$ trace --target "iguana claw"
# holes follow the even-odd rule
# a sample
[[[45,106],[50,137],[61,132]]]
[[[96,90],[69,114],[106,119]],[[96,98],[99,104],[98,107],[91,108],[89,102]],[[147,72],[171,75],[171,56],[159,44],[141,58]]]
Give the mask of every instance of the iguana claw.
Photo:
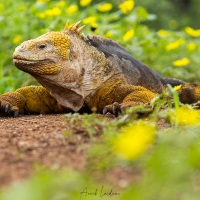
[[[0,115],[3,116],[11,116],[15,117],[19,116],[19,111],[18,107],[14,106],[11,106],[10,103],[7,103],[3,104],[0,100]]]
[[[9,116],[17,117],[19,114],[24,112],[25,103],[24,99],[22,95],[16,92],[8,92],[0,96],[0,115],[3,116]]]
[[[113,113],[116,117],[117,116],[122,112],[121,107],[121,106],[118,102],[114,102],[113,105]]]
[[[5,113],[8,113],[10,109],[10,104],[7,103],[5,106]]]
[[[15,110],[17,111],[14,111],[14,117],[20,116],[19,115],[19,110]]]
[[[105,106],[103,110],[103,115],[106,115],[108,112],[108,110]]]
[[[103,115],[106,115],[108,113],[114,114],[116,117],[122,112],[121,107],[121,106],[118,102],[114,102],[113,104],[108,105],[104,107],[103,111]]]

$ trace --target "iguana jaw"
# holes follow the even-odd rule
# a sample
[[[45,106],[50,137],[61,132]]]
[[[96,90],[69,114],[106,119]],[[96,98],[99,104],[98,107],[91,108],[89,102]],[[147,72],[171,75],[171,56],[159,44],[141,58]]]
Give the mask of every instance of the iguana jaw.
[[[57,64],[53,61],[49,59],[38,60],[29,59],[17,56],[16,57],[14,53],[13,60],[13,62],[16,67],[21,70],[28,73],[33,74],[39,74],[43,75],[48,74],[57,74],[61,69],[62,68],[61,65]]]

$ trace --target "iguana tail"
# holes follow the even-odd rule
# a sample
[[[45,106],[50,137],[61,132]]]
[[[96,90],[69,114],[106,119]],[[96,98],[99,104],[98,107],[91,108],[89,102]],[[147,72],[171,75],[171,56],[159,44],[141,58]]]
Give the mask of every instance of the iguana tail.
[[[187,83],[183,81],[178,79],[172,78],[161,78],[161,81],[164,86],[168,84],[172,86],[172,87],[180,85],[183,85]]]
[[[198,101],[200,101],[200,83],[188,83],[181,80],[176,79],[172,78],[162,78],[161,80],[164,86],[165,85],[169,84],[173,87],[176,86],[181,85],[181,87],[178,91],[179,95],[179,98],[182,103],[190,104],[195,103]]]

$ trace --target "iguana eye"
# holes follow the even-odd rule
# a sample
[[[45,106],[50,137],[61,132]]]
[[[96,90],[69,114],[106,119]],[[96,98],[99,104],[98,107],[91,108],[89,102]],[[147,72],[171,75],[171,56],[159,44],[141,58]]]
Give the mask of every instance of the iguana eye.
[[[43,50],[48,46],[45,44],[39,44],[38,47],[38,49]]]

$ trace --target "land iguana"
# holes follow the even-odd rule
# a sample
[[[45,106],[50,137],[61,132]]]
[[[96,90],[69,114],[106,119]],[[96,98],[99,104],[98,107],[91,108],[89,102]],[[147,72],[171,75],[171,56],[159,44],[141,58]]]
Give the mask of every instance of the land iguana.
[[[167,83],[173,86],[182,84],[179,94],[180,101],[184,103],[193,103],[200,100],[200,85],[187,83],[181,80],[167,78],[163,78],[146,65],[135,58],[121,46],[112,40],[97,36],[85,36],[81,33],[83,26],[79,28],[80,21],[71,26],[66,25],[63,31],[57,32],[49,32],[37,38],[26,41],[17,47],[13,55],[13,61],[17,68],[32,75],[42,86],[28,86],[18,89],[14,92],[8,92],[1,95],[0,100],[1,106],[0,111],[1,115],[12,115],[16,116],[25,113],[58,113],[67,112],[71,110],[77,112],[84,108],[90,110],[95,108],[97,112],[102,113],[110,112],[115,114],[117,110],[119,111],[131,106],[143,104],[149,102],[166,88]]]

